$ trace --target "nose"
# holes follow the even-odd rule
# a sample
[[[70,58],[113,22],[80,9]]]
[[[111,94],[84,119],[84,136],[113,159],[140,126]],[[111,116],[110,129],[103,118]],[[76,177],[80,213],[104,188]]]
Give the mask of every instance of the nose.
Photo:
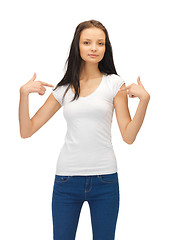
[[[96,44],[95,43],[91,45],[91,50],[96,51]]]

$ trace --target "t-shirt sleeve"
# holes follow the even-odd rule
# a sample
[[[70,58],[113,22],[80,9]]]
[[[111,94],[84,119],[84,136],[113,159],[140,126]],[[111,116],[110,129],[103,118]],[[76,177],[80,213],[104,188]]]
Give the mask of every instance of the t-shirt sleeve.
[[[52,93],[53,95],[60,104],[62,107],[63,105],[62,100],[63,96],[63,92],[62,89],[63,91],[63,86],[58,86],[55,90],[55,86],[52,90]]]
[[[114,98],[120,89],[121,87],[125,82],[122,77],[119,76],[115,74],[113,74],[112,82],[113,80],[112,84],[113,92],[113,98]]]

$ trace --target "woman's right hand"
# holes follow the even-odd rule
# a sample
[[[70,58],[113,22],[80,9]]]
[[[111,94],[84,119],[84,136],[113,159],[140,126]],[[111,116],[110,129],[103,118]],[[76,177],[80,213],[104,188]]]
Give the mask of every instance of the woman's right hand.
[[[30,93],[36,92],[40,95],[44,95],[44,94],[46,90],[47,89],[43,86],[54,87],[53,85],[43,82],[42,82],[38,80],[39,81],[34,81],[36,78],[36,73],[34,73],[33,77],[25,84],[20,88],[20,91],[23,93],[28,95]]]

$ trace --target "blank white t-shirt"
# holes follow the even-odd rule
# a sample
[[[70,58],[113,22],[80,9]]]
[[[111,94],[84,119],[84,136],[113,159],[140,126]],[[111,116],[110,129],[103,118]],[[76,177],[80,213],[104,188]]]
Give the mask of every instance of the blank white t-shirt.
[[[63,114],[67,124],[67,130],[64,143],[60,151],[57,162],[56,171],[56,175],[71,175],[69,176],[78,175],[92,175],[109,174],[117,172],[117,164],[111,140],[111,126],[114,109],[113,100],[121,86],[125,83],[121,77],[115,74],[103,74],[101,82],[97,89],[92,93],[86,97],[80,97],[71,102],[75,94],[72,91],[69,87],[62,104],[62,97],[68,85],[58,87],[56,90],[52,91],[53,95],[63,108]]]

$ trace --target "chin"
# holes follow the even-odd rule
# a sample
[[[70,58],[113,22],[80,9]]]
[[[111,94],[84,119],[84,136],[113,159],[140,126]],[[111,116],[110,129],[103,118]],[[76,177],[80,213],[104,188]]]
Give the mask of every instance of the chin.
[[[86,61],[85,62],[90,63],[94,62],[92,63],[98,63],[100,61],[96,59],[95,61],[95,59],[89,60],[89,59]]]

